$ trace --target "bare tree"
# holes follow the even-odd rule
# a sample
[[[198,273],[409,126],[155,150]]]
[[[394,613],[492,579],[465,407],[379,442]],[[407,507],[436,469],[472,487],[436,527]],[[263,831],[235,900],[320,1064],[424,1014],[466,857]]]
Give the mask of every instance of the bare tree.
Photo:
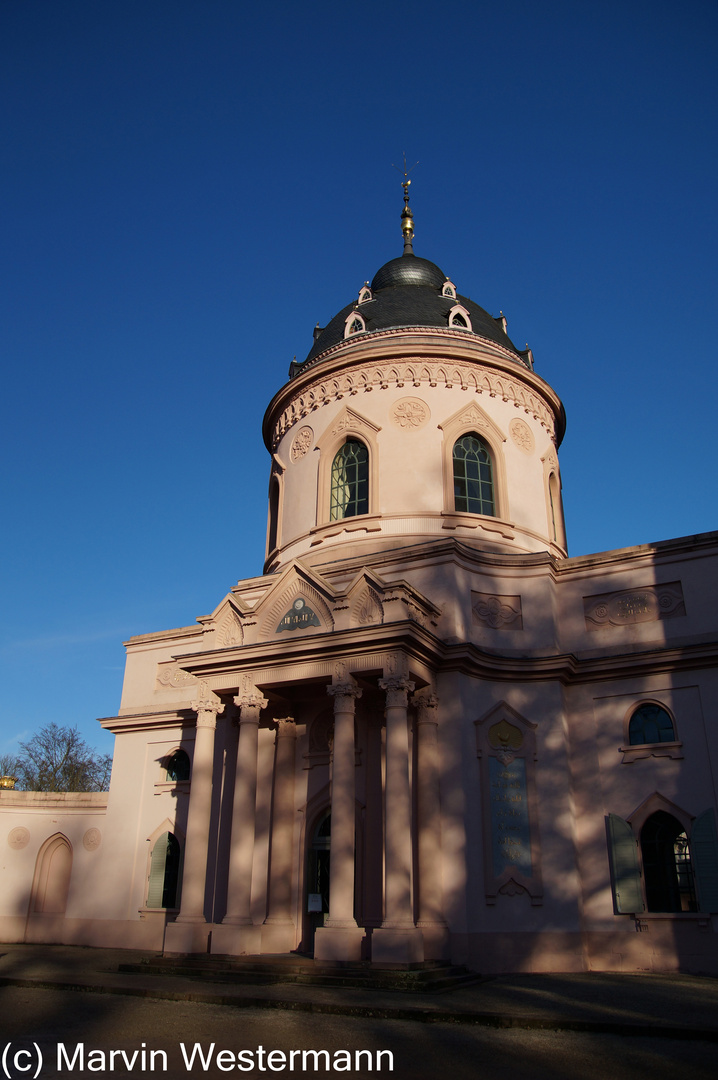
[[[54,792],[82,792],[103,791],[108,789],[112,762],[111,754],[102,755],[87,745],[76,727],[64,727],[52,722],[36,733],[28,742],[20,743],[20,753],[13,763],[13,773],[18,779],[17,787],[24,790]]]
[[[17,778],[18,774],[18,758],[14,755],[4,754],[0,756],[0,777],[12,777]]]

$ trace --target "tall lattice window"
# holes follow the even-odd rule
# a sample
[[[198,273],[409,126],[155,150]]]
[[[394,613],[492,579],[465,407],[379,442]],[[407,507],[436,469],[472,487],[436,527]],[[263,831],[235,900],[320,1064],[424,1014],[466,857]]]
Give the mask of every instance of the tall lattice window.
[[[485,442],[475,433],[471,432],[462,436],[455,444],[453,450],[453,470],[455,510],[493,516],[497,513],[495,509],[493,473],[491,455]]]
[[[337,453],[332,463],[331,486],[330,520],[339,520],[344,518],[368,513],[369,507],[368,476],[368,452],[364,444],[355,440],[348,440]]]

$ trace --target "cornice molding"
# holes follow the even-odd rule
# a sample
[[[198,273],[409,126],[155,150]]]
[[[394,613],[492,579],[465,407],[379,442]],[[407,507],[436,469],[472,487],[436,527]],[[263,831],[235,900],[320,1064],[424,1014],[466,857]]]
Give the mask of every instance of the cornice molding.
[[[266,446],[273,454],[285,432],[322,406],[358,393],[404,386],[457,387],[510,401],[540,422],[559,445],[563,435],[566,420],[560,400],[550,386],[528,369],[523,369],[509,353],[482,339],[467,341],[463,333],[427,329],[420,334],[404,330],[386,331],[376,335],[364,348],[336,346],[306,372],[301,372],[275,395],[264,416],[263,431]]]
[[[406,653],[411,668],[415,662],[434,671],[459,671],[466,675],[496,682],[509,681],[516,683],[555,681],[568,685],[668,672],[706,668],[718,665],[718,640],[686,643],[672,648],[663,646],[642,650],[607,650],[600,655],[579,655],[572,653],[533,655],[524,652],[516,655],[485,649],[471,642],[447,643],[438,639],[426,628],[408,620],[400,623],[366,626],[328,634],[310,635],[290,647],[267,642],[214,654],[201,653],[183,657],[183,664],[218,690],[225,690],[237,673],[251,671],[253,679],[260,688],[263,682],[262,669],[272,668],[272,678],[282,681],[281,672],[286,669],[288,681],[297,681],[297,664],[306,669],[302,678],[311,677],[306,673],[315,667],[324,670],[328,663],[344,662],[351,671],[358,671],[356,659],[400,650]]]

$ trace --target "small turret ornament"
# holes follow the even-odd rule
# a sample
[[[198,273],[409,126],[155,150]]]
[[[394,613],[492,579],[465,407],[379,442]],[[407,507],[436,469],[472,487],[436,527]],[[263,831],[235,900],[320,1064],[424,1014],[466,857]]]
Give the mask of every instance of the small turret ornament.
[[[419,164],[418,160],[410,169],[407,170],[406,154],[403,152],[403,170],[397,166],[393,165],[404,177],[401,183],[404,190],[404,207],[401,214],[402,228],[402,232],[404,239],[404,255],[413,255],[413,239],[414,233],[413,214],[409,204],[409,189],[411,182],[409,178],[409,173]]]

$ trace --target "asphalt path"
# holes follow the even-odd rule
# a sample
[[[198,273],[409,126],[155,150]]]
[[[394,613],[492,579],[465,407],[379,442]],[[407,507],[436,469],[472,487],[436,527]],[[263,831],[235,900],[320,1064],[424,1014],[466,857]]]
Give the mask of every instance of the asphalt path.
[[[173,1080],[191,1077],[343,1076],[372,1078],[383,1075],[403,1080],[641,1080],[714,1080],[718,1072],[716,1043],[687,1038],[679,1039],[516,1028],[498,1029],[476,1024],[433,1023],[249,1008],[18,986],[0,986],[0,1059],[0,1079],[88,1076],[146,1076],[155,1073]],[[328,1051],[324,1054],[302,1056],[304,1051]],[[38,1071],[38,1047],[43,1059]],[[369,1051],[357,1060],[356,1051]]]

